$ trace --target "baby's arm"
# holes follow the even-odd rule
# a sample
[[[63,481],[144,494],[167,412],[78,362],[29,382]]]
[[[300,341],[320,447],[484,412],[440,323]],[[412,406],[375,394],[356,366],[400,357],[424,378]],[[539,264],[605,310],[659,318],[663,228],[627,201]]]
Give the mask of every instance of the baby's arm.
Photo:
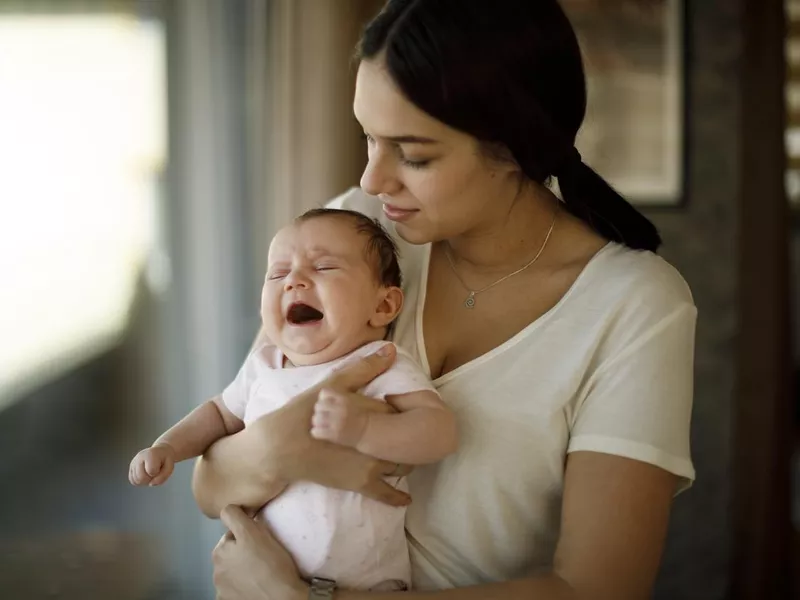
[[[171,474],[175,463],[201,455],[214,442],[227,435],[231,435],[243,429],[244,425],[225,405],[221,397],[217,396],[199,406],[157,439],[150,448],[146,448],[137,454],[131,463],[129,471],[129,481],[135,485],[159,485],[165,482]]]
[[[360,452],[383,460],[404,464],[425,464],[439,461],[456,450],[458,438],[455,416],[435,392],[428,389],[400,395],[387,396],[386,401],[399,412],[392,414],[377,413],[365,409],[352,398],[323,391],[316,405],[312,423],[312,436],[353,447]]]

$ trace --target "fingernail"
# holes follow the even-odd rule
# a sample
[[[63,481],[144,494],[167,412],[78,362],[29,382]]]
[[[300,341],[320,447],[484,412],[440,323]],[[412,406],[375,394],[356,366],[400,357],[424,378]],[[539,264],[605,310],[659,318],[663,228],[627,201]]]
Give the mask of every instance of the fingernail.
[[[378,356],[385,357],[389,356],[392,350],[392,344],[390,343],[382,346],[376,353]]]

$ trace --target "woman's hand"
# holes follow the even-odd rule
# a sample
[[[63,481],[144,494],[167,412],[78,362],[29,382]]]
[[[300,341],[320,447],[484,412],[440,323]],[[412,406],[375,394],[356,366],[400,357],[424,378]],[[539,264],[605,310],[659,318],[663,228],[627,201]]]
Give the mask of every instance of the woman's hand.
[[[221,519],[229,530],[218,543],[213,552],[214,582],[217,592],[217,600],[305,600],[308,595],[308,585],[303,582],[291,557],[270,532],[266,524],[248,517],[240,507],[228,506],[220,514]]]
[[[224,506],[231,504],[257,509],[279,494],[289,483],[300,480],[316,482],[327,487],[354,491],[393,506],[409,504],[410,498],[384,481],[385,475],[401,475],[409,471],[397,465],[360,454],[353,449],[313,438],[310,433],[313,411],[321,390],[325,389],[373,411],[392,411],[391,407],[354,393],[390,367],[395,357],[394,346],[386,345],[384,355],[374,354],[337,371],[319,385],[301,394],[281,408],[256,420],[241,432],[216,442],[197,463],[193,484],[196,500],[205,514],[215,518]]]

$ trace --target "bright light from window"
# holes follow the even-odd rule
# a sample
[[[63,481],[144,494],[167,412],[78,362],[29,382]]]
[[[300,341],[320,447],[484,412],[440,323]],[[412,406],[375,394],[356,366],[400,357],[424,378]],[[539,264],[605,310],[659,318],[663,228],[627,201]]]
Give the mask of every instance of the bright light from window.
[[[0,252],[0,407],[35,383],[64,371],[115,343],[124,329],[135,288],[154,237],[158,176],[165,160],[165,64],[163,30],[159,24],[121,15],[1,16],[0,24]]]

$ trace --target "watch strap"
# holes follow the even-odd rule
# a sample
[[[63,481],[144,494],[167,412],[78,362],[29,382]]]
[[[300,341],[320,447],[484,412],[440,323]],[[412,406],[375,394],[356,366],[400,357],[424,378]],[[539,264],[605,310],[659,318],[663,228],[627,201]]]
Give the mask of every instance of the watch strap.
[[[315,577],[310,580],[308,600],[332,600],[337,586],[336,581],[330,579]]]

